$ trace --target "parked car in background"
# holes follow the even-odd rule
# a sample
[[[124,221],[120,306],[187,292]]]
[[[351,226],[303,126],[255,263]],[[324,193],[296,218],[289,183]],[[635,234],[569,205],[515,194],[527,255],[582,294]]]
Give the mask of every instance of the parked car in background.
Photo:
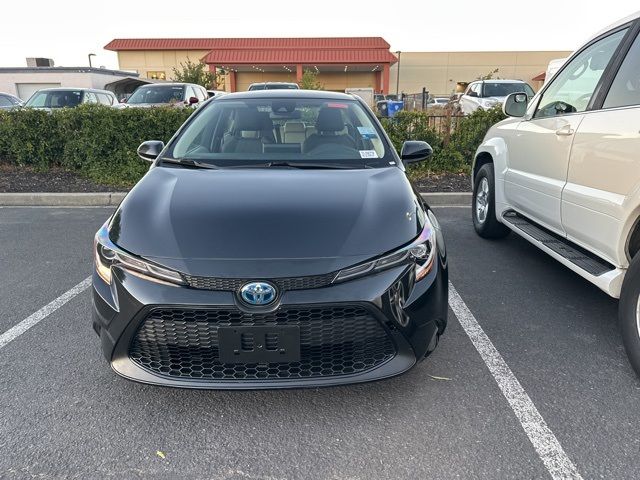
[[[545,87],[530,101],[524,93],[511,93],[502,107],[509,118],[491,127],[475,156],[473,166],[473,222],[478,235],[487,238],[500,238],[513,231],[613,297],[619,299],[619,318],[624,343],[632,366],[640,375],[640,155],[640,12],[615,24],[593,38],[569,58]]]
[[[211,98],[219,97],[227,94],[229,92],[218,90],[207,90],[208,97]]]
[[[374,101],[376,105],[379,101],[383,101],[386,99],[384,94],[374,94]]]
[[[37,90],[28,100],[24,106],[30,108],[45,109],[72,108],[82,104],[100,104],[108,106],[116,106],[119,104],[115,94],[109,91],[105,90],[81,88],[72,88],[61,87]]]
[[[551,79],[559,70],[565,62],[566,62],[567,58],[561,58],[557,59],[552,59],[549,63],[546,70],[545,75],[544,85],[546,85]]]
[[[460,108],[465,115],[472,113],[479,109],[489,109],[502,104],[507,96],[512,93],[523,92],[530,98],[534,96],[534,91],[526,82],[518,80],[481,80],[470,83],[465,91],[461,96],[459,100]]]
[[[9,110],[21,107],[23,104],[22,100],[15,96],[7,93],[0,92],[0,110]]]
[[[144,141],[137,153],[152,166],[94,237],[93,325],[107,360],[117,373],[129,379],[152,384],[190,388],[242,389],[315,387],[372,381],[402,374],[425,359],[435,348],[447,325],[448,270],[444,240],[436,216],[406,177],[405,165],[428,159],[433,149],[423,141],[406,141],[398,154],[375,116],[361,99],[341,93],[304,90],[243,92],[226,95],[201,107],[166,145],[160,141]],[[303,123],[313,129],[308,136],[296,129],[286,136],[287,125]],[[286,134],[275,134],[276,125]]]
[[[355,95],[363,99],[363,100],[370,108],[374,108],[376,104],[374,100],[374,92],[373,88],[369,87],[365,87],[363,88],[349,88],[345,89],[345,93],[348,94]]]
[[[210,97],[205,88],[197,84],[183,83],[163,83],[161,84],[153,84],[143,85],[137,88],[125,103],[120,104],[124,108],[145,108],[161,106],[167,106],[195,108]]]
[[[248,86],[248,91],[263,90],[288,89],[301,89],[297,83],[281,82],[261,82],[259,83],[253,83]]]
[[[450,101],[451,100],[447,97],[430,97],[427,102],[427,107],[445,107]]]

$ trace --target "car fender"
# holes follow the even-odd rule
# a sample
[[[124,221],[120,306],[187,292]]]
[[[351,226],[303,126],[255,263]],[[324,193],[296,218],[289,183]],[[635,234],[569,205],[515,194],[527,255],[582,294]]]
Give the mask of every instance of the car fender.
[[[491,158],[494,166],[495,182],[495,193],[496,215],[499,219],[502,213],[508,206],[504,191],[504,181],[506,173],[509,167],[509,157],[508,142],[505,133],[513,131],[518,127],[514,123],[513,119],[506,119],[491,127],[485,136],[483,141],[476,151],[473,162],[472,171],[472,188],[475,181],[475,175],[477,171],[477,166],[488,154]],[[511,128],[505,129],[506,125]]]

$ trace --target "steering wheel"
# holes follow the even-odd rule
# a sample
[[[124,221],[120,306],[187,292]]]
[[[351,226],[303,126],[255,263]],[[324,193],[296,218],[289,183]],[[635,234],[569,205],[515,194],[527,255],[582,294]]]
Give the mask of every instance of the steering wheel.
[[[577,71],[572,75],[570,75],[569,80],[574,80],[582,76],[588,67],[588,62],[586,59],[581,65],[578,71]]]
[[[575,100],[575,104],[581,106],[583,106],[582,105],[584,101],[584,107],[581,111],[586,109],[587,106],[592,96],[592,93],[587,93],[582,95]]]

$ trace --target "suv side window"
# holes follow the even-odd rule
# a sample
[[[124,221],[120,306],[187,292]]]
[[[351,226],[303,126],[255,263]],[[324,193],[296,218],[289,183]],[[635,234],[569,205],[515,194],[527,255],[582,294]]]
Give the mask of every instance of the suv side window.
[[[187,85],[185,91],[185,100],[187,101],[192,97],[196,97],[196,95],[193,87],[189,85]]]
[[[112,104],[110,97],[107,94],[103,93],[96,93],[99,103],[104,105],[111,106]]]
[[[98,100],[95,93],[89,91],[85,91],[84,96],[84,103],[94,104],[98,103]]]
[[[196,95],[201,102],[206,100],[208,97],[207,91],[203,89],[205,88],[200,87],[196,87]]]
[[[533,117],[542,118],[585,111],[604,72],[615,52],[628,30],[624,29],[610,35],[596,42],[588,47],[571,60],[554,79],[543,94]]]
[[[640,105],[640,34],[636,39],[619,69],[603,104],[603,108],[609,108]]]

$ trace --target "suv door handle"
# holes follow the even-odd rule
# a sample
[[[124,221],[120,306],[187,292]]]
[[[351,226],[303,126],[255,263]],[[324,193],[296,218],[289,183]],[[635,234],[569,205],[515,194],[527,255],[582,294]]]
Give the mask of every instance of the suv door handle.
[[[574,134],[574,130],[572,129],[570,125],[566,125],[556,130],[555,134],[558,136],[570,136]]]

